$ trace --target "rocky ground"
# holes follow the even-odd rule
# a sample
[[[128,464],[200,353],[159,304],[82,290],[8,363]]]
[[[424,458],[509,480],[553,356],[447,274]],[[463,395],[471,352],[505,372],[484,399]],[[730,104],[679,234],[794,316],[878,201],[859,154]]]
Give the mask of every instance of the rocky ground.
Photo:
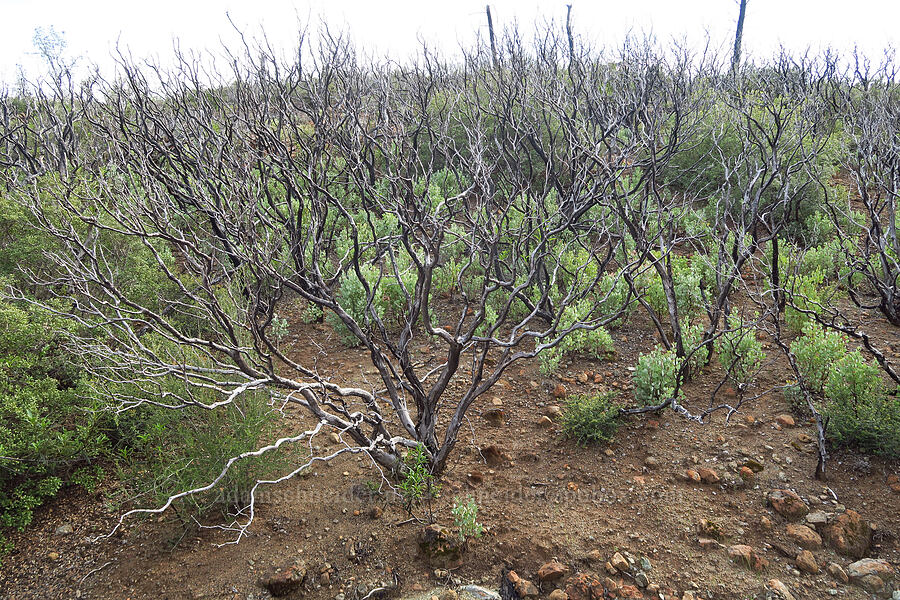
[[[116,515],[103,504],[103,487],[93,494],[71,489],[39,511],[33,527],[13,538],[17,550],[4,560],[0,583],[2,598],[199,599],[258,600],[275,596],[329,600],[433,599],[549,598],[553,600],[599,600],[603,598],[718,599],[779,598],[900,598],[900,466],[893,462],[841,450],[832,451],[825,481],[815,480],[816,448],[813,424],[794,413],[777,391],[749,403],[727,422],[720,413],[703,425],[669,412],[627,420],[610,446],[580,447],[562,436],[558,420],[567,395],[612,390],[629,395],[631,367],[653,331],[634,326],[614,332],[618,354],[610,361],[575,360],[550,379],[541,377],[534,363],[512,370],[471,412],[471,423],[432,507],[437,523],[430,529],[412,519],[390,495],[376,493],[377,473],[362,457],[343,457],[263,494],[250,535],[235,545],[217,546],[234,539],[233,531],[182,528],[170,517],[131,523],[110,539],[94,540],[110,530]],[[361,351],[339,348],[324,324],[292,325],[291,340],[298,354],[324,347],[333,376],[351,383],[373,375]],[[463,548],[447,529],[454,497],[473,496],[486,532]],[[720,377],[713,369],[686,389],[689,403],[705,406]],[[775,360],[758,383],[763,388],[783,382],[786,374]],[[288,410],[286,428],[305,426],[306,416]],[[323,450],[339,442],[324,435],[313,442]],[[435,353],[426,343],[419,351],[426,360]]]

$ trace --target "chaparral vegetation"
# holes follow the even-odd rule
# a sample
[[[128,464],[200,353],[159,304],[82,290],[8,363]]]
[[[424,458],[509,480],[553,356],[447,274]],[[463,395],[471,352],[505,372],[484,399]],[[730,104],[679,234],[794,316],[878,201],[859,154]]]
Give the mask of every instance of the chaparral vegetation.
[[[402,63],[369,59],[341,35],[304,36],[292,59],[252,41],[218,61],[184,53],[168,68],[119,56],[117,76],[76,80],[64,62],[52,61],[48,78],[0,96],[0,537],[6,557],[42,508],[64,493],[104,507],[110,520],[82,535],[99,548],[134,530],[177,522],[180,535],[212,535],[214,544],[245,543],[272,520],[259,521],[268,490],[325,486],[319,474],[331,463],[361,467],[354,494],[371,502],[372,520],[393,509],[400,527],[425,529],[422,553],[451,555],[453,568],[505,530],[478,491],[490,467],[526,469],[532,435],[545,435],[571,456],[547,474],[564,483],[570,460],[616,460],[608,450],[651,422],[673,428],[742,427],[761,444],[773,444],[752,421],[762,406],[806,427],[807,480],[827,486],[835,455],[890,465],[900,456],[900,90],[893,60],[873,64],[857,56],[780,54],[758,63],[635,39],[610,52],[546,26],[533,39],[515,30],[451,59],[427,48]],[[687,478],[716,484],[731,466],[734,486],[786,487],[753,483],[765,461],[743,459],[735,448],[712,475],[689,465]],[[288,576],[335,597],[332,568]],[[610,565],[649,595],[645,564]],[[450,472],[462,460],[488,464],[462,474],[463,488]],[[493,445],[481,441],[476,427],[497,427]],[[756,570],[759,555],[727,551]],[[636,486],[666,458],[650,457]],[[516,594],[528,595],[518,576],[504,575]],[[368,551],[356,541],[349,551],[358,564]],[[894,549],[897,531],[877,542]]]

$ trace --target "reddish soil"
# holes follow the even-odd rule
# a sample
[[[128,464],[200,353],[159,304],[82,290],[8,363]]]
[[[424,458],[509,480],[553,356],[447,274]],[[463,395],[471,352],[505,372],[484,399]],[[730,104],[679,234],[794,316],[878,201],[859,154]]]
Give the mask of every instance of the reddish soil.
[[[618,355],[610,361],[577,360],[561,369],[560,378],[542,378],[535,362],[515,365],[498,385],[475,405],[433,508],[438,521],[448,525],[454,496],[473,495],[487,534],[472,543],[462,566],[440,580],[416,550],[420,528],[396,502],[354,494],[379,475],[363,457],[342,457],[265,493],[249,535],[236,545],[214,546],[233,539],[233,534],[216,530],[184,531],[166,519],[133,521],[112,538],[94,542],[90,538],[110,531],[116,517],[103,506],[102,489],[93,497],[79,490],[67,491],[39,511],[31,528],[12,537],[16,550],[4,560],[0,583],[2,598],[260,599],[270,597],[257,581],[266,573],[302,557],[317,580],[308,590],[289,596],[328,600],[343,592],[347,600],[359,598],[358,589],[398,577],[403,595],[458,581],[497,587],[504,566],[537,583],[536,570],[553,557],[576,571],[603,573],[603,562],[618,550],[648,557],[653,565],[648,577],[669,598],[680,598],[685,590],[694,589],[698,597],[724,599],[753,597],[771,577],[784,581],[798,598],[827,598],[831,587],[843,598],[868,598],[860,588],[839,583],[823,571],[819,575],[792,574],[793,564],[769,544],[786,541],[785,520],[766,507],[765,494],[776,487],[795,490],[816,510],[834,511],[838,502],[876,524],[875,542],[868,555],[900,564],[900,496],[886,481],[900,469],[896,463],[841,450],[831,453],[827,484],[813,479],[816,459],[813,424],[798,418],[796,427],[777,427],[775,417],[790,410],[778,392],[748,403],[726,424],[722,412],[703,425],[669,412],[628,419],[609,447],[580,447],[562,437],[559,425],[538,426],[543,407],[564,402],[553,398],[552,389],[561,382],[570,394],[617,388],[629,396],[630,368],[655,337],[651,329],[637,322],[613,332]],[[319,369],[358,384],[374,373],[363,351],[340,348],[327,325],[298,323],[292,324],[291,350],[305,360],[320,352]],[[724,548],[700,549],[697,522],[713,518],[726,536],[723,544],[749,544],[771,563],[766,571],[758,574],[730,561]],[[686,389],[691,406],[704,407],[721,374],[713,366]],[[723,479],[718,485],[686,483],[681,476],[687,468],[712,467]],[[738,465],[744,457],[758,458],[765,467],[746,484],[736,484]],[[761,375],[760,389],[783,383],[787,373],[777,360]],[[482,410],[500,404],[507,420],[496,428],[478,415]],[[845,566],[852,561],[825,548],[813,551],[820,567],[832,561]],[[505,455],[500,464],[486,465],[479,449],[496,444]],[[303,427],[308,420],[295,409],[287,409],[286,428]],[[75,532],[65,536],[54,533],[61,523],[71,523]],[[880,341],[893,343],[896,331],[881,331]],[[369,513],[376,504],[385,510],[374,519]],[[773,343],[765,343],[771,357],[779,353]],[[426,361],[432,353],[426,345],[420,349]],[[770,530],[760,523],[764,516],[773,522]],[[324,435],[313,443],[330,446]]]

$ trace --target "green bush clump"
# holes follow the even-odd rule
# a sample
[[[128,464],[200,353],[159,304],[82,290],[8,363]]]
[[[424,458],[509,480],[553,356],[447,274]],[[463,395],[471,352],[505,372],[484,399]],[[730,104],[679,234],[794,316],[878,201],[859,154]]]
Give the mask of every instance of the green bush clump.
[[[757,340],[752,327],[743,322],[736,324],[730,321],[727,328],[716,341],[715,345],[719,360],[728,377],[739,389],[743,389],[750,384],[755,377],[765,357],[761,342]]]
[[[648,406],[654,406],[658,405],[674,396],[679,383],[677,379],[681,365],[681,360],[677,358],[675,352],[656,347],[653,351],[640,355],[633,376],[634,393],[636,401],[641,405]]]
[[[842,335],[838,332],[828,331],[814,323],[808,323],[803,330],[803,335],[798,337],[792,342],[790,347],[796,358],[798,368],[809,389],[820,397],[824,396],[826,384],[834,367],[847,352],[846,344]]]
[[[538,357],[540,370],[546,377],[556,372],[563,357],[568,354],[581,353],[600,359],[614,351],[614,343],[608,331],[600,326],[594,329],[576,329],[564,337],[556,346],[541,351]],[[577,322],[589,319],[588,312],[591,307],[591,302],[586,300],[566,307],[560,320],[558,329],[565,330]]]
[[[865,451],[892,456],[900,456],[900,398],[895,394],[888,394],[878,367],[866,361],[859,350],[847,354],[835,364],[829,375],[825,388],[826,401],[822,412],[827,419],[827,433],[832,441],[838,444],[853,446]]]
[[[610,442],[613,438],[619,426],[620,404],[616,402],[616,393],[609,392],[604,394],[586,395],[578,395],[569,397],[562,417],[562,428],[565,436],[583,445]]]
[[[800,333],[810,320],[809,316],[801,311],[808,310],[815,311],[819,310],[826,296],[825,275],[823,271],[817,269],[806,275],[799,275],[786,284],[789,305],[785,308],[785,323],[793,331]]]
[[[4,457],[0,471],[0,541],[4,529],[23,529],[31,522],[34,510],[66,485],[78,467],[98,458],[106,452],[109,441],[102,427],[102,419],[83,398],[85,391],[80,370],[76,366],[76,359],[61,347],[60,336],[69,326],[64,322],[38,310],[28,310],[0,300],[0,456]]]

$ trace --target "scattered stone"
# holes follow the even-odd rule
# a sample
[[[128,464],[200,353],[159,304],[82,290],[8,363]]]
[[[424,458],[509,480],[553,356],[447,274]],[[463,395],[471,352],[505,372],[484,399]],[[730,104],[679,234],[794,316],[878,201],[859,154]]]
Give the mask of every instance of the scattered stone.
[[[543,411],[544,415],[553,419],[560,418],[558,417],[562,416],[563,411],[560,406],[556,405],[548,405]]]
[[[480,471],[474,470],[467,474],[467,481],[474,486],[475,485],[479,485],[483,483],[484,479],[484,475]]]
[[[568,596],[564,590],[560,589],[554,589],[549,595],[549,600],[568,600]]]
[[[543,582],[553,582],[563,577],[569,573],[569,568],[555,560],[542,565],[539,569],[537,573],[539,579]]]
[[[697,471],[692,469],[689,469],[684,472],[684,476],[685,480],[691,482],[696,483],[700,483],[701,479],[700,475]]]
[[[68,523],[64,523],[59,526],[55,529],[55,535],[68,535],[74,533],[74,529],[72,525]]]
[[[819,550],[822,546],[822,538],[812,529],[804,525],[788,524],[786,528],[787,536],[799,546],[808,550]]]
[[[602,552],[598,549],[593,549],[588,553],[587,558],[590,562],[598,563],[603,561],[603,557]]]
[[[682,596],[681,600],[696,600],[696,597],[693,592],[689,591],[685,591],[683,595]]]
[[[717,473],[713,469],[707,468],[702,468],[698,470],[698,473],[702,482],[708,484],[713,484],[718,483],[720,479]]]
[[[642,593],[635,586],[631,585],[624,585],[617,589],[617,598],[629,598],[638,599],[643,598]]]
[[[791,415],[787,414],[782,414],[775,417],[775,422],[784,427],[794,427],[795,423],[794,419]]]
[[[704,518],[700,520],[697,526],[698,532],[702,537],[715,539],[716,540],[721,540],[727,537],[722,527],[719,523]]]
[[[55,551],[51,551],[47,554],[47,558],[52,561],[56,561],[60,558],[60,554]]]
[[[741,466],[738,472],[740,477],[744,480],[748,480],[754,477],[755,474],[749,467]]]
[[[659,465],[659,460],[652,456],[647,456],[644,461],[644,465],[650,469],[656,469]]]
[[[553,398],[560,399],[566,397],[567,393],[566,387],[560,383],[555,386],[553,393]]]
[[[611,594],[615,594],[619,587],[619,583],[614,580],[610,577],[605,577],[602,583],[604,588]]]
[[[630,572],[630,565],[626,559],[618,551],[610,558],[610,564],[619,572],[626,573]]]
[[[458,595],[456,591],[452,589],[445,589],[439,594],[438,599],[441,600],[458,600]]]
[[[482,412],[482,417],[487,421],[490,426],[497,427],[502,426],[505,420],[505,411],[501,408],[489,408]]]
[[[885,560],[881,559],[864,558],[849,565],[847,569],[847,574],[850,580],[857,580],[869,575],[876,575],[885,581],[890,581],[894,578],[895,570],[893,566]]]
[[[798,520],[809,513],[809,508],[795,492],[783,489],[777,489],[769,492],[767,499],[770,506],[779,514],[790,520]]]
[[[825,512],[821,511],[815,511],[809,513],[806,517],[806,522],[815,527],[827,524],[828,520],[828,516]]]
[[[819,567],[812,552],[808,550],[803,550],[795,557],[795,564],[799,570],[807,573],[816,574],[819,572]]]
[[[764,531],[769,531],[773,528],[773,524],[771,520],[768,516],[763,515],[759,518],[758,523],[759,527]]]
[[[770,579],[765,586],[766,596],[767,600],[794,600],[794,597],[790,591],[784,583],[777,579]]]
[[[378,519],[382,516],[384,511],[381,506],[375,505],[370,508],[368,512],[368,516],[372,519]]]
[[[640,559],[641,569],[646,572],[650,572],[652,569],[652,565],[650,560],[647,557],[643,556]]]
[[[834,563],[830,563],[826,568],[826,570],[831,577],[837,581],[845,584],[849,582],[849,577],[841,565]]]
[[[553,421],[547,416],[541,416],[537,423],[538,426],[544,428],[549,428],[553,426]]]
[[[420,538],[419,547],[421,551],[433,566],[444,568],[456,568],[462,564],[463,547],[458,537],[442,526],[436,524],[432,524],[425,527]]]
[[[634,577],[635,583],[641,588],[646,588],[649,584],[649,580],[647,576],[643,571],[639,571]]]
[[[500,600],[499,594],[493,591],[477,585],[465,585],[459,589],[459,592],[462,597],[462,600]]]
[[[821,535],[825,542],[837,552],[853,558],[859,559],[863,557],[871,544],[873,532],[871,525],[860,516],[856,511],[846,510],[833,521],[821,527]]]
[[[509,570],[501,582],[500,597],[506,599],[513,600],[517,598],[533,598],[539,596],[540,593],[536,586],[529,580],[519,577],[515,571]],[[512,588],[513,593],[512,594],[510,588]]]
[[[279,597],[287,595],[291,593],[302,585],[307,575],[307,569],[305,563],[298,559],[289,565],[282,568],[267,578],[262,581],[262,585],[275,597]]]
[[[761,556],[749,545],[732,545],[727,551],[730,558],[735,562],[743,565],[758,573],[764,570],[768,567],[768,560]]]
[[[600,600],[605,597],[604,590],[604,585],[595,577],[586,573],[578,573],[568,580],[565,592],[568,600]]]
[[[332,444],[337,444],[341,443],[341,439],[339,435],[335,432],[330,432],[328,436],[329,440]]]
[[[711,538],[698,537],[698,543],[703,550],[706,551],[715,549],[723,547],[723,545],[717,541]]]
[[[754,473],[758,473],[764,471],[764,465],[760,462],[752,458],[748,458],[743,462],[741,466],[750,469]]]
[[[489,466],[497,466],[502,464],[509,458],[497,445],[490,445],[481,449],[481,455]]]

